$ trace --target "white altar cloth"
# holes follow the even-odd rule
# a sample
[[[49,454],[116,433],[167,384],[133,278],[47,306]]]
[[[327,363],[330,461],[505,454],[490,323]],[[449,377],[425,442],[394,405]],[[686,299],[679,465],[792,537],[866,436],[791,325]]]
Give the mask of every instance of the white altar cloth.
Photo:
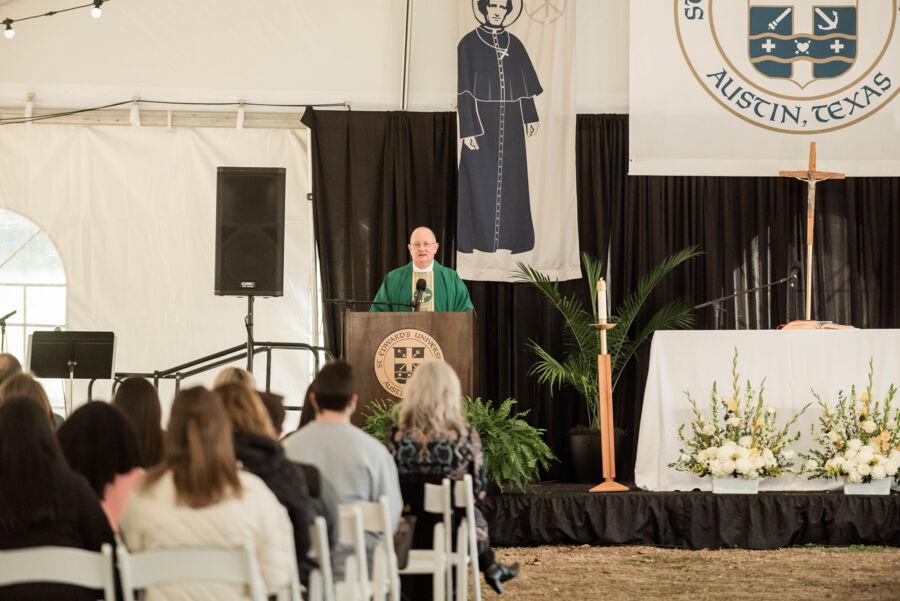
[[[750,379],[756,390],[766,377],[766,404],[776,406],[780,424],[809,402],[813,403],[797,424],[802,436],[793,448],[799,452],[807,450],[812,444],[810,426],[817,421],[820,410],[812,394],[813,389],[826,401],[835,403],[839,389],[847,391],[855,383],[858,392],[866,387],[869,358],[875,361],[874,395],[881,399],[892,382],[900,387],[900,330],[826,330],[740,331],[662,331],[655,334],[652,343],[648,377],[644,397],[635,469],[635,482],[639,488],[656,491],[711,489],[711,480],[667,467],[679,456],[678,426],[693,419],[686,392],[690,392],[701,410],[708,415],[710,389],[715,380],[719,385],[719,395],[731,393],[731,356],[737,347],[742,386]],[[760,490],[820,490],[841,488],[842,482],[834,480],[809,480],[803,475],[761,480]],[[900,398],[895,398],[894,408],[900,406]]]

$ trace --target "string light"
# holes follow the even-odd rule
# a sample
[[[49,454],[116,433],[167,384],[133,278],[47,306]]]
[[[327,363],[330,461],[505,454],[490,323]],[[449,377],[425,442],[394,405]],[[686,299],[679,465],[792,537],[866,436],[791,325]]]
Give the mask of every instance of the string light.
[[[64,9],[57,10],[25,17],[14,19],[8,17],[1,21],[5,25],[4,36],[8,39],[15,38],[16,32],[13,28],[11,24],[44,17],[50,17],[58,14],[91,7],[90,13],[93,18],[100,18],[102,15],[101,5],[112,0],[92,0],[91,3],[79,5]]]

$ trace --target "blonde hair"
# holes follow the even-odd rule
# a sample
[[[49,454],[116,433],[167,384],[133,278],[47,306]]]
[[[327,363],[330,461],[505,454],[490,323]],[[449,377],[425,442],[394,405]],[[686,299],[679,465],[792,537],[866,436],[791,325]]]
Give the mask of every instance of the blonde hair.
[[[226,384],[215,388],[214,392],[218,394],[229,417],[233,429],[235,433],[262,435],[277,441],[277,435],[267,410],[257,392],[249,390],[241,384]]]
[[[195,387],[177,392],[174,400],[164,442],[165,457],[162,463],[148,472],[143,485],[144,489],[150,489],[166,472],[171,470],[178,503],[193,508],[201,508],[216,504],[230,497],[240,496],[242,489],[238,474],[238,469],[233,447],[231,423],[218,395],[202,387]]]
[[[40,403],[51,427],[51,431],[55,430],[56,426],[48,396],[44,388],[32,375],[25,373],[18,373],[7,378],[0,387],[0,402],[8,398],[19,396],[23,396],[31,398]]]
[[[213,387],[216,388],[228,384],[237,384],[255,392],[257,388],[257,385],[253,374],[244,369],[235,367],[228,367],[218,373],[214,381]]]
[[[454,430],[462,436],[468,432],[468,425],[463,415],[460,381],[453,369],[444,361],[434,360],[420,364],[407,384],[402,398],[398,420],[398,425],[401,430],[415,431],[427,435],[442,434]]]

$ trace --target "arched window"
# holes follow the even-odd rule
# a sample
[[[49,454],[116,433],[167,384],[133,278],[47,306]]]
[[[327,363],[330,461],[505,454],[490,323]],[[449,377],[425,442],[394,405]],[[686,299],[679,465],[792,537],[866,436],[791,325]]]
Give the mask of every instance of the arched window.
[[[66,327],[66,276],[61,258],[54,244],[40,227],[23,216],[8,210],[0,209],[0,318],[12,311],[17,312],[7,319],[5,331],[6,351],[16,356],[24,366],[28,335],[38,330],[49,330]],[[61,382],[56,380],[42,381],[53,406],[60,409],[64,406]]]

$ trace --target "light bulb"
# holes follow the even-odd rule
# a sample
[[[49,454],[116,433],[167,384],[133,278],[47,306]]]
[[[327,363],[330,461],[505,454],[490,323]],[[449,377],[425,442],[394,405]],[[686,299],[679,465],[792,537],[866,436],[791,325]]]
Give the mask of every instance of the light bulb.
[[[12,27],[11,23],[7,21],[6,26],[4,33],[5,38],[10,39],[14,38],[16,34],[15,30]]]
[[[101,5],[103,4],[103,0],[94,0],[94,5],[90,12],[91,16],[96,19],[100,18],[102,16],[102,12]]]

